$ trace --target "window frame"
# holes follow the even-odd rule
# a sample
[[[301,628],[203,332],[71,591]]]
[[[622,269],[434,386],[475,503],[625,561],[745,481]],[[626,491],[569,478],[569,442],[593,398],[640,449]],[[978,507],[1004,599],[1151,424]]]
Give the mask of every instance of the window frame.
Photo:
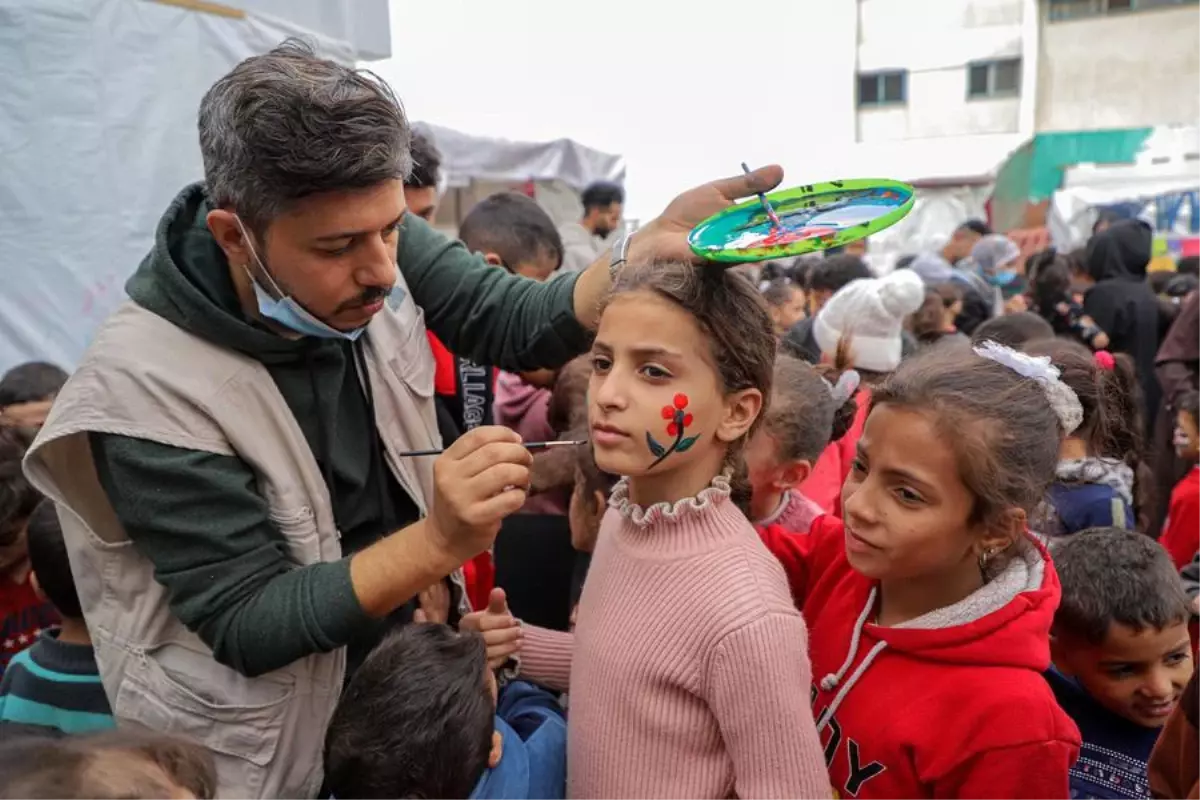
[[[856,73],[856,110],[886,108],[907,105],[908,101],[908,69],[891,69]],[[863,102],[862,83],[864,79],[872,78],[875,80],[877,97],[883,97],[886,79],[895,76],[899,76],[901,97],[897,100],[878,99],[872,102]]]
[[[1022,74],[1023,58],[1020,56],[1010,57],[972,61],[967,63],[966,88],[966,98],[967,102],[999,99],[1019,98],[1022,93]],[[1015,87],[1010,90],[998,91],[995,87],[999,64],[1015,61],[1017,76]],[[987,68],[987,92],[982,94],[972,94],[972,72],[979,67]]]
[[[1200,4],[1200,0],[1129,0],[1129,7],[1109,8],[1110,0],[1048,0],[1046,18],[1049,23],[1059,23],[1121,15],[1146,11],[1179,8]],[[1092,10],[1072,10],[1084,2],[1090,2]]]

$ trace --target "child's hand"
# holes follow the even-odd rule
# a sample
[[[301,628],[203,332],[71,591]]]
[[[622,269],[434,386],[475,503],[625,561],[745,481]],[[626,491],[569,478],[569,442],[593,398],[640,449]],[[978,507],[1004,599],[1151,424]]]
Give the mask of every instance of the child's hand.
[[[459,624],[460,630],[471,630],[481,633],[487,646],[487,658],[492,669],[499,669],[514,655],[519,652],[523,633],[518,622],[509,611],[504,590],[496,587],[491,592],[487,609],[470,613],[463,617]]]
[[[446,624],[449,618],[450,602],[450,593],[445,581],[439,581],[418,594],[419,607],[414,613],[414,622],[425,623]]]

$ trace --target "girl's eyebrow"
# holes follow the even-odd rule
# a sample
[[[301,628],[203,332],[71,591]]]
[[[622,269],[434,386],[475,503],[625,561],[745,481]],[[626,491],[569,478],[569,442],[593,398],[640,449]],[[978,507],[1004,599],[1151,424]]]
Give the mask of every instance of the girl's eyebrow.
[[[642,358],[656,358],[661,357],[678,358],[682,358],[682,353],[665,347],[648,345],[644,346],[638,346],[630,348],[630,352],[637,357]]]

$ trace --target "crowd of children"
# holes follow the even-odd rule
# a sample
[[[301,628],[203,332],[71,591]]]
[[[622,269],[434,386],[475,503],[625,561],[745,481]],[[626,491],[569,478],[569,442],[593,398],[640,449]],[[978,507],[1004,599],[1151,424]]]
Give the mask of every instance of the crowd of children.
[[[1046,252],[1024,261],[1014,245],[972,221],[946,247],[876,278],[859,256],[840,254],[748,278],[743,272],[676,264],[629,264],[618,273],[589,353],[556,372],[509,374],[459,358],[433,337],[439,428],[447,442],[480,425],[506,424],[528,441],[563,439],[588,443],[537,454],[528,502],[489,552],[463,565],[470,612],[457,619],[448,585],[436,584],[417,598],[416,623],[394,627],[350,675],[324,739],[324,797],[1098,797],[1197,796],[1195,633],[1200,577],[1200,442],[1196,359],[1166,346],[1171,337],[1200,337],[1192,292],[1160,332],[1158,298],[1144,279],[1145,234],[1133,221],[1099,232],[1083,256]],[[92,648],[56,509],[25,481],[20,462],[66,375],[47,365],[27,365],[0,383],[0,796],[217,796],[212,758],[189,742],[115,728]],[[546,213],[527,197],[505,193],[483,200],[465,219],[459,237],[491,264],[534,280],[550,280],[563,261],[563,242]],[[555,532],[572,558],[534,563],[532,572],[562,592],[524,593],[502,552],[544,529]],[[1161,409],[1171,422],[1171,453],[1156,450],[1154,418]],[[1151,466],[1169,457],[1177,467],[1168,481]],[[552,627],[539,603],[558,604]]]

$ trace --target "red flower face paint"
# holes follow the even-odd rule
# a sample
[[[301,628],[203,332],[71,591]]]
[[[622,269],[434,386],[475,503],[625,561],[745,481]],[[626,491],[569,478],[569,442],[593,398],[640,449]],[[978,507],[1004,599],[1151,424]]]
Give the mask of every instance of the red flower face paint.
[[[694,422],[694,416],[686,411],[689,401],[687,394],[679,393],[674,396],[672,404],[662,407],[662,418],[667,421],[666,434],[674,440],[669,446],[664,446],[657,441],[649,431],[646,435],[647,444],[655,459],[648,469],[655,467],[673,452],[685,452],[697,441],[698,436],[685,436],[685,432]]]

